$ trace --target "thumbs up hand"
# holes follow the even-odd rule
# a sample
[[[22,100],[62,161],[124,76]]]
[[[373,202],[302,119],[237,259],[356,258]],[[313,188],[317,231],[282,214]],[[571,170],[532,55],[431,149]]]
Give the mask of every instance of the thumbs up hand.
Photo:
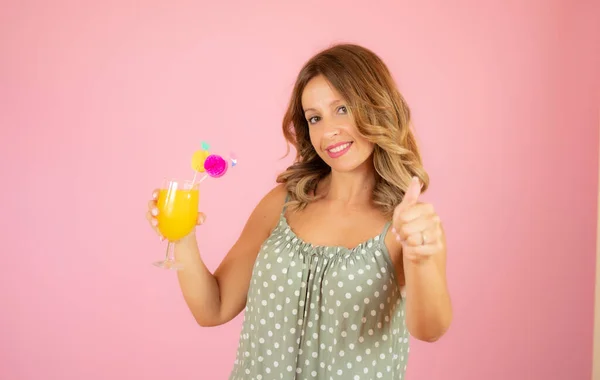
[[[394,210],[392,225],[392,231],[396,236],[396,240],[402,243],[403,256],[412,261],[421,261],[429,258],[434,255],[445,252],[446,248],[444,234],[439,216],[435,212],[431,204],[419,202],[418,200],[421,190],[421,184],[417,177],[413,177],[402,201]]]

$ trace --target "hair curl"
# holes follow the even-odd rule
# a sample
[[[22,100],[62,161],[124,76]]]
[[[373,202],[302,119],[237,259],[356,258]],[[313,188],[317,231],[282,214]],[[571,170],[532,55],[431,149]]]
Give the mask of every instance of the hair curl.
[[[355,121],[359,134],[374,145],[373,160],[376,176],[373,198],[374,203],[386,216],[391,216],[395,207],[400,203],[413,176],[417,176],[423,184],[422,192],[429,187],[429,177],[423,167],[420,153],[411,127],[410,110],[405,100],[398,90],[395,82],[389,70],[381,58],[370,50],[354,44],[338,44],[320,52],[305,63],[298,75],[282,124],[284,137],[287,141],[287,155],[290,151],[290,144],[296,148],[296,157],[294,163],[277,176],[277,183],[283,183],[290,195],[289,205],[301,209],[319,198],[315,193],[318,183],[331,172],[331,168],[319,157],[310,140],[308,124],[305,118],[301,101],[302,94],[308,82],[315,77],[321,75],[341,94],[348,103],[348,109]]]

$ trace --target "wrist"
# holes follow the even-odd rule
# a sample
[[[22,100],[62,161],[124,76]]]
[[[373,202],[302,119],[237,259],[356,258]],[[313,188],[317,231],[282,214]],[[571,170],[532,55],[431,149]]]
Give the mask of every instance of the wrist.
[[[403,260],[405,265],[409,265],[420,268],[422,267],[426,267],[430,265],[434,264],[434,260],[432,260],[430,256],[413,256],[403,255]]]
[[[193,229],[189,234],[178,240],[172,243],[176,246],[185,246],[193,244],[194,246],[196,243],[196,238],[195,229]]]

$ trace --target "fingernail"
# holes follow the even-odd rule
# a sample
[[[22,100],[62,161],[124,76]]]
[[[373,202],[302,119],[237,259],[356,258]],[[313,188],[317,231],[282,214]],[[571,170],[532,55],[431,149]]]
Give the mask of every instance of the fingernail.
[[[163,236],[159,236],[159,238],[161,242],[164,241],[164,237]]]
[[[155,218],[154,220],[153,218],[152,223],[153,226],[157,226],[158,224],[158,222]]]
[[[152,196],[155,200],[158,196],[158,193],[157,192],[153,192]]]
[[[199,222],[200,220],[201,225],[203,222],[204,224],[205,218],[204,216],[201,216]]]
[[[395,234],[397,234],[397,231],[395,227],[392,227],[392,232]]]
[[[158,215],[158,209],[154,208],[153,208],[151,212],[153,216],[154,214],[154,216]]]

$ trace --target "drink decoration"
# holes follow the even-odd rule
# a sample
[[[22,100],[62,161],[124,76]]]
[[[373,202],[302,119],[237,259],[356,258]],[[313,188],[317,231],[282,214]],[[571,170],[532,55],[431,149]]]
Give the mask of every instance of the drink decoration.
[[[215,154],[210,152],[210,145],[206,142],[202,142],[201,149],[194,152],[191,161],[191,166],[195,173],[193,178],[192,183],[196,183],[198,173],[205,173],[198,181],[199,184],[209,176],[213,178],[219,178],[225,175],[230,165],[234,168],[237,164],[237,159],[234,154],[230,154],[229,160],[225,160],[221,155]]]

